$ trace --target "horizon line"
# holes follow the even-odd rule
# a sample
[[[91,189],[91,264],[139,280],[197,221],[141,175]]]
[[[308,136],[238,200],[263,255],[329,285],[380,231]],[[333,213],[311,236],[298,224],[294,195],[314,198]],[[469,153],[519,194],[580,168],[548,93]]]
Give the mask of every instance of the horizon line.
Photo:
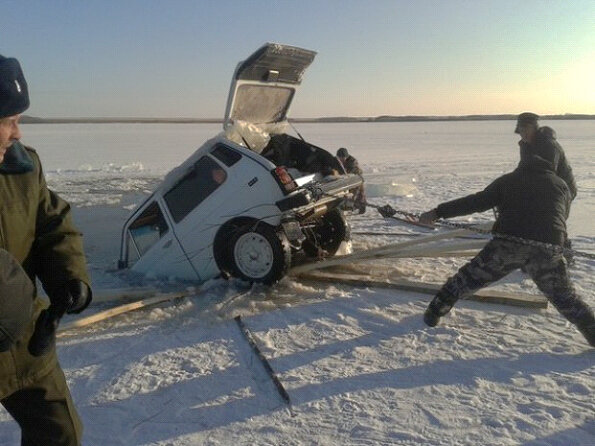
[[[368,116],[336,116],[320,117],[288,118],[288,122],[317,123],[389,122],[420,122],[443,121],[473,121],[496,120],[515,120],[519,114],[479,114],[457,115],[390,115]],[[212,123],[216,124],[225,122],[223,118],[196,118],[180,117],[174,118],[156,117],[64,117],[44,118],[26,115],[21,115],[21,124],[36,124],[95,123]],[[566,114],[555,114],[541,115],[539,119],[560,120],[595,120],[595,114],[564,113]]]

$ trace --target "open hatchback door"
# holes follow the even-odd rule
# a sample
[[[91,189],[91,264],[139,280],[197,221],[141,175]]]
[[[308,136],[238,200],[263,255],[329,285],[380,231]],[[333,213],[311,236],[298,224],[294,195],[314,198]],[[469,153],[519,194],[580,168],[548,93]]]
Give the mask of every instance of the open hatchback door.
[[[278,124],[286,121],[288,111],[297,88],[301,83],[304,72],[314,59],[316,52],[309,50],[281,44],[267,43],[236,67],[232,81],[226,109],[224,125],[225,129],[240,121],[253,124],[263,129],[270,125]]]

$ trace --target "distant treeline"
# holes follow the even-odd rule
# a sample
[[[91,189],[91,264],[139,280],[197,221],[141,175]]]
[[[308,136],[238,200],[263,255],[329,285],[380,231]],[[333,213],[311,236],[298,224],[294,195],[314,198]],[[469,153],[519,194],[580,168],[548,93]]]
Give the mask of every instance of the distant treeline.
[[[506,120],[517,120],[517,114],[499,114],[497,115],[474,115],[452,116],[416,116],[412,115],[406,116],[396,116],[386,115],[375,117],[334,117],[312,118],[302,118],[290,119],[291,122],[313,122],[330,123],[353,122],[418,122],[441,121],[483,121]],[[563,114],[561,115],[541,115],[539,119],[548,120],[595,120],[595,115],[589,114]]]
[[[505,120],[516,120],[517,114],[499,114],[497,115],[474,115],[452,116],[396,116],[386,115],[374,117],[331,117],[309,118],[297,118],[289,119],[290,122],[303,123],[342,123],[365,122],[419,122],[442,121],[482,121]],[[63,124],[80,123],[187,123],[191,124],[198,123],[222,123],[223,119],[185,118],[119,118],[115,117],[97,118],[43,118],[24,115],[21,118],[21,123]],[[595,120],[595,115],[591,114],[562,114],[560,115],[542,115],[540,119],[547,120]]]

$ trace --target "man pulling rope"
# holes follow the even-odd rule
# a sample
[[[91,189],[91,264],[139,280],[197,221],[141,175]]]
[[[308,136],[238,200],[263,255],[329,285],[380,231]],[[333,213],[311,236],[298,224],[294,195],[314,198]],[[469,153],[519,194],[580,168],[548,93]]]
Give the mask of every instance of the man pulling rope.
[[[434,327],[441,317],[446,315],[458,300],[504,277],[516,269],[520,269],[529,274],[540,290],[564,317],[578,328],[591,346],[595,346],[595,316],[592,309],[577,295],[567,271],[567,262],[563,255],[566,238],[566,222],[572,195],[565,181],[557,176],[550,162],[536,155],[526,157],[513,172],[499,177],[481,192],[441,204],[434,209],[421,214],[419,221],[429,225],[439,218],[449,218],[498,208],[498,216],[493,229],[494,237],[477,255],[445,283],[430,303],[424,315],[425,324]],[[520,243],[513,239],[524,240],[529,243]]]

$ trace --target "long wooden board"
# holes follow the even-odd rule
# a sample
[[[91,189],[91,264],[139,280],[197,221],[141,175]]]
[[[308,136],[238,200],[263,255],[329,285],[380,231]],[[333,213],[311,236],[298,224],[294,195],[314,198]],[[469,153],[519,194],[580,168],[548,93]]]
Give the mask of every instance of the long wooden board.
[[[440,285],[423,282],[417,282],[402,280],[383,281],[372,279],[366,276],[362,276],[341,274],[333,274],[317,272],[311,273],[300,274],[298,279],[306,280],[349,285],[359,287],[373,287],[417,292],[427,294],[434,294],[440,289]],[[481,289],[466,299],[480,302],[502,304],[514,306],[534,308],[538,309],[547,308],[548,302],[546,297],[524,293],[516,293],[486,289]]]
[[[325,269],[330,267],[356,263],[369,262],[380,259],[399,258],[448,257],[471,257],[476,254],[485,245],[487,240],[465,240],[453,242],[448,246],[437,246],[429,243],[425,244],[417,244],[417,246],[399,246],[402,244],[389,245],[356,252],[351,254],[343,255],[295,266],[290,270],[290,274],[296,275],[315,270]]]
[[[158,294],[163,294],[159,290],[153,287],[138,287],[134,288],[104,289],[95,291],[93,294],[93,300],[92,304],[116,301],[137,300],[144,298],[151,297]]]
[[[62,333],[69,330],[90,325],[95,323],[118,315],[164,302],[188,296],[190,294],[186,292],[179,292],[177,293],[172,293],[162,294],[155,296],[130,303],[121,305],[104,311],[63,324],[58,328],[58,333]]]
[[[429,247],[423,246],[441,240],[455,238],[461,235],[469,234],[469,231],[465,229],[456,230],[427,236],[412,240],[403,241],[345,255],[331,258],[316,262],[300,265],[292,268],[292,274],[300,274],[308,271],[325,268],[336,265],[340,265],[348,263],[356,263],[359,261],[369,261],[380,258],[384,258],[395,257],[397,252],[408,252],[410,257],[415,257],[413,250],[417,253],[422,252]],[[442,251],[448,251],[453,248],[444,247]]]

